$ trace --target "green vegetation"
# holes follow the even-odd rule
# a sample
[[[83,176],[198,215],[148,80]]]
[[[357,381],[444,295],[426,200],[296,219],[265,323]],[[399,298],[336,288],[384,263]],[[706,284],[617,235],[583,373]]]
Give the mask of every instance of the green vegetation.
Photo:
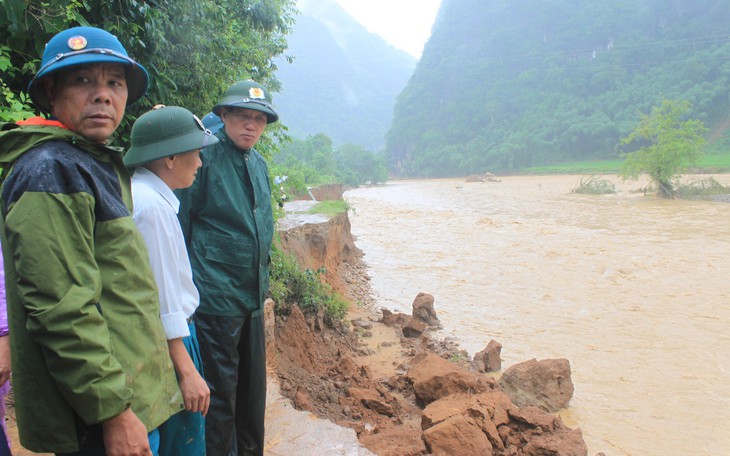
[[[335,215],[346,212],[352,209],[346,201],[342,200],[333,200],[327,201],[320,202],[313,206],[309,211],[310,213],[315,214]]]
[[[619,174],[623,160],[589,160],[587,161],[575,161],[542,166],[529,167],[522,170],[522,174]]]
[[[283,146],[280,153],[274,156],[271,168],[274,175],[285,175],[289,177],[284,184],[286,194],[302,196],[306,194],[307,187],[312,187],[335,183],[342,183],[352,186],[357,186],[364,183],[377,183],[386,182],[388,175],[384,162],[381,158],[357,145],[347,144],[335,148],[331,139],[326,134],[317,134],[304,140],[294,139],[289,143]]]
[[[631,133],[641,116],[666,99],[687,101],[693,106],[686,116],[701,121],[711,129],[710,142],[719,148],[713,152],[729,152],[729,140],[723,138],[730,112],[730,40],[727,34],[727,0],[699,0],[691,2],[670,2],[655,0],[616,0],[596,3],[577,0],[521,1],[500,0],[465,0],[443,2],[431,37],[411,79],[396,101],[393,124],[387,135],[386,156],[391,173],[407,177],[447,177],[486,173],[514,174],[554,164],[616,159],[620,140]]]
[[[661,105],[653,108],[650,115],[643,115],[636,128],[630,135],[621,141],[623,145],[638,142],[645,145],[638,150],[627,154],[621,172],[621,177],[636,179],[642,173],[647,173],[662,197],[675,197],[675,187],[678,186],[679,174],[692,164],[696,164],[702,153],[702,148],[705,143],[704,135],[707,131],[702,122],[695,119],[685,120],[685,116],[690,110],[690,103],[665,100]]]
[[[526,168],[520,173],[529,175],[536,174],[619,174],[621,170],[624,160],[606,160],[602,161],[594,160],[576,161],[543,166]],[[701,156],[696,164],[688,168],[688,171],[698,174],[723,173],[730,173],[730,152],[711,154],[708,152]]]
[[[616,194],[615,186],[612,182],[594,175],[585,180],[581,179],[579,186],[575,189],[571,193],[586,194]]]
[[[276,244],[272,249],[272,262],[270,284],[270,295],[276,303],[276,313],[286,315],[290,312],[292,305],[297,304],[306,315],[322,315],[332,323],[342,322],[346,314],[348,307],[347,301],[338,294],[327,284],[322,281],[320,276],[326,271],[322,270],[303,270],[292,256],[285,254]]]
[[[706,153],[701,157],[696,165],[691,168],[692,172],[697,173],[730,173],[730,153],[722,153],[712,154]],[[728,150],[730,150],[729,146]]]
[[[30,101],[24,92],[14,93],[8,86],[5,81],[5,75],[12,77],[18,76],[19,71],[11,66],[10,56],[11,48],[0,44],[0,75],[4,75],[0,80],[0,122],[12,122],[30,117],[34,114],[30,105]]]
[[[118,0],[111,2],[103,0],[3,0],[0,6],[0,121],[14,121],[34,114],[24,90],[39,66],[45,43],[58,31],[74,26],[89,25],[106,29],[118,37],[132,57],[139,61],[150,72],[151,82],[147,96],[127,110],[128,115],[119,130],[115,145],[124,147],[128,142],[129,129],[136,117],[158,103],[184,106],[201,117],[209,111],[229,85],[237,80],[253,78],[275,91],[280,88],[273,59],[285,51],[287,45],[285,37],[291,27],[295,0],[164,0],[154,1]],[[296,301],[308,313],[323,313],[332,320],[343,319],[348,304],[320,280],[321,271],[302,271],[294,261],[275,249],[273,253],[271,292],[283,313]],[[287,138],[284,127],[278,123],[269,126],[256,148],[270,159]],[[277,192],[273,191],[272,199],[276,209]]]
[[[38,68],[45,43],[58,31],[77,25],[89,25],[104,28],[118,37],[130,55],[146,67],[152,77],[147,97],[128,109],[128,115],[118,131],[117,146],[126,146],[132,121],[155,104],[178,105],[186,107],[201,117],[208,112],[229,85],[238,80],[252,78],[277,91],[280,85],[275,75],[276,69],[272,59],[283,53],[287,45],[285,38],[292,24],[295,0],[158,0],[154,1],[118,0],[111,2],[104,0],[3,0],[0,5],[0,113],[6,121],[17,115],[28,116],[30,109],[24,94],[30,80]],[[257,149],[270,157],[277,141],[285,137],[283,127],[274,123]]]
[[[730,194],[730,187],[724,186],[714,179],[710,177],[684,185],[676,187],[675,192],[677,197],[685,199],[708,199],[717,195],[725,195]]]

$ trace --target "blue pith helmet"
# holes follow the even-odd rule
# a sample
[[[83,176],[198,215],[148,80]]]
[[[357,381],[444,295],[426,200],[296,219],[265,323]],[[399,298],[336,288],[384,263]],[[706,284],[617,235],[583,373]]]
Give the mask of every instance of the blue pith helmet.
[[[50,112],[50,108],[45,90],[41,82],[42,78],[63,69],[79,65],[99,63],[116,63],[124,65],[126,70],[126,80],[128,91],[127,105],[140,99],[147,91],[149,79],[148,74],[145,68],[129,57],[125,49],[116,37],[108,32],[94,27],[74,27],[58,33],[46,44],[41,63],[41,67],[29,84],[28,91],[31,99],[36,106],[43,111]]]
[[[274,110],[272,104],[272,98],[270,92],[262,85],[252,80],[236,82],[226,90],[221,101],[212,108],[213,113],[220,116],[220,109],[223,107],[234,107],[245,108],[260,111],[265,113],[267,117],[267,123],[272,123],[278,121],[278,115]]]
[[[223,125],[223,123],[219,116],[211,112],[202,117],[202,121],[205,127],[210,130],[213,134],[217,133]]]

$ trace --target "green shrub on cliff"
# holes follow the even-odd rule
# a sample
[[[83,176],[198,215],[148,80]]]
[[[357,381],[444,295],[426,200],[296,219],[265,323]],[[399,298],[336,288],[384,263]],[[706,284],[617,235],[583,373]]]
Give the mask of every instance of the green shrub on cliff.
[[[303,269],[292,256],[285,253],[275,245],[272,249],[272,260],[269,293],[276,304],[275,311],[278,315],[288,315],[292,305],[298,304],[305,315],[316,315],[323,314],[326,319],[333,323],[339,323],[344,319],[348,306],[347,301],[338,294],[326,283],[322,281],[320,277],[324,270]]]

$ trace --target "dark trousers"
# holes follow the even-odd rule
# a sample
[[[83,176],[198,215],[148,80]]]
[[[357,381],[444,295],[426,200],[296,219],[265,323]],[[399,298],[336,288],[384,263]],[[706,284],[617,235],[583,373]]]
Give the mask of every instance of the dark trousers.
[[[11,456],[11,454],[4,426],[0,426],[0,456]],[[1,418],[4,419],[4,417]],[[4,396],[3,399],[4,401]]]
[[[211,391],[210,407],[205,422],[207,456],[263,455],[264,441],[264,427],[266,396],[266,357],[263,315],[240,317],[216,316],[197,313],[195,317],[205,377]]]

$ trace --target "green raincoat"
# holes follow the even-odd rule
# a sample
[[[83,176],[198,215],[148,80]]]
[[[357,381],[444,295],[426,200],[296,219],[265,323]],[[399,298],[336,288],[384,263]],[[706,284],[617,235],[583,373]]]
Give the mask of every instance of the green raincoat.
[[[117,151],[89,142],[69,130],[52,126],[20,126],[3,124],[0,133],[0,165],[5,171],[0,194],[2,241],[5,263],[16,413],[21,444],[34,452],[74,452],[82,448],[102,445],[101,423],[130,407],[150,431],[183,407],[160,318],[157,292],[144,243],[131,218],[130,180]]]
[[[257,316],[262,313],[263,305],[268,292],[270,253],[273,236],[273,218],[268,167],[262,156],[253,149],[245,150],[238,149],[221,128],[218,134],[220,142],[206,148],[201,155],[203,163],[192,186],[177,193],[181,203],[179,215],[186,241],[196,284],[201,295],[201,302],[197,312],[216,316]]]

